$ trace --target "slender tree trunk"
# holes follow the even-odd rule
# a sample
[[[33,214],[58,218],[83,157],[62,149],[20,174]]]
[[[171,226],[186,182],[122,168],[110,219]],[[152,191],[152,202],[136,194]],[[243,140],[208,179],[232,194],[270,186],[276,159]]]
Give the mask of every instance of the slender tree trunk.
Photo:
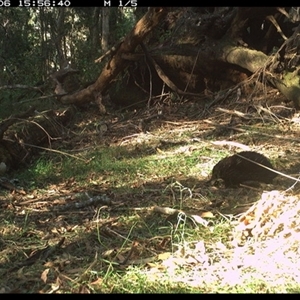
[[[100,7],[95,7],[93,13],[93,18],[92,22],[93,22],[92,26],[90,29],[90,31],[92,43],[91,55],[95,55],[95,58],[98,52],[99,54],[100,35],[100,27],[101,14],[102,8]]]
[[[105,53],[107,50],[108,52],[109,42],[109,11],[110,11],[108,7],[103,7],[102,10],[102,32],[101,43],[102,53]]]

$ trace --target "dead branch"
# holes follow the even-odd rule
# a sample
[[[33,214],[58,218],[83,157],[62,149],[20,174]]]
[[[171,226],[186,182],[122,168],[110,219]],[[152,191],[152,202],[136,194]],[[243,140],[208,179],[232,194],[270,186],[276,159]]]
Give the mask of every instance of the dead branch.
[[[161,68],[149,54],[145,46],[141,42],[141,46],[147,58],[152,64],[161,80],[170,88],[177,93],[181,95],[192,96],[199,96],[199,94],[192,93],[188,92],[185,92],[178,88],[169,78],[164,72]]]
[[[106,57],[111,56],[118,51],[119,48],[121,44],[124,41],[124,37],[122,37],[113,47],[100,57],[93,62],[97,63],[101,63]]]
[[[281,29],[273,15],[268,16],[266,17],[275,27],[278,33],[279,32],[281,36],[284,40],[286,40],[288,39],[284,34]]]
[[[41,91],[40,87],[35,87],[26,85],[16,84],[14,85],[8,85],[0,86],[0,90],[9,89],[23,89],[32,90],[36,91],[41,92]]]
[[[243,118],[247,120],[253,119],[253,115],[249,114],[246,114],[242,112],[235,110],[230,110],[219,107],[216,110],[232,115],[233,115]]]
[[[34,108],[32,108],[28,111],[26,113],[20,114],[3,122],[2,126],[0,126],[2,135],[2,140],[0,140],[0,162],[4,162],[9,167],[18,167],[23,163],[27,162],[31,158],[33,154],[37,153],[36,147],[44,147],[47,143],[49,145],[53,139],[56,139],[62,135],[62,130],[64,125],[71,120],[75,110],[71,106],[69,108],[60,112],[55,112],[52,110],[34,116],[29,120],[24,119],[33,112]],[[22,118],[16,118],[17,116]]]

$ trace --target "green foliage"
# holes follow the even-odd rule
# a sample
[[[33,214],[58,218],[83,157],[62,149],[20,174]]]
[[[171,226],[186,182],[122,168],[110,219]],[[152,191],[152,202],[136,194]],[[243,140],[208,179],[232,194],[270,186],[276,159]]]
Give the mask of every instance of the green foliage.
[[[101,8],[97,7],[75,8],[70,8],[66,7],[59,10],[56,8],[26,8],[14,8],[1,10],[0,15],[3,25],[0,29],[0,85],[4,85],[25,84],[35,86],[38,81],[48,79],[49,74],[60,67],[61,54],[57,51],[61,51],[65,58],[70,59],[73,65],[81,72],[80,75],[82,82],[88,82],[95,79],[99,74],[99,65],[95,65],[94,60],[103,53],[100,48],[101,30]],[[134,9],[122,8],[124,9],[112,8],[110,11],[111,16],[110,25],[110,44],[113,45],[119,38],[124,36],[132,27],[135,21],[134,14]]]
[[[100,48],[101,30],[101,7],[73,8],[63,8],[59,10],[55,8],[14,8],[0,10],[0,18],[3,24],[0,29],[0,86],[14,86],[18,84],[32,86],[38,86],[43,82],[47,82],[43,95],[53,92],[52,80],[48,78],[52,72],[60,68],[61,58],[58,54],[58,47],[65,57],[70,59],[71,63],[79,70],[79,79],[84,84],[91,82],[97,78],[104,62],[100,65],[95,64],[94,60],[103,54]],[[31,105],[37,107],[38,110],[45,110],[53,106],[53,100],[46,99],[40,100],[41,93],[25,89],[2,89],[0,100],[0,119],[4,119],[12,114],[25,110]],[[135,22],[134,9],[122,8],[111,8],[110,13],[110,44],[113,45],[131,29]]]
[[[24,81],[26,71],[26,60],[31,50],[32,46],[31,40],[27,33],[33,30],[32,26],[28,25],[28,22],[30,18],[30,11],[18,8],[11,8],[9,9],[1,10],[0,15],[0,20],[6,20],[6,26],[1,27],[0,50],[0,84],[20,83]]]
[[[124,8],[115,8],[111,9],[110,22],[110,28],[112,28],[112,38],[118,40],[128,34],[131,29],[132,29],[136,21],[134,13],[134,9],[130,8],[122,7]],[[114,43],[113,39],[110,43]]]

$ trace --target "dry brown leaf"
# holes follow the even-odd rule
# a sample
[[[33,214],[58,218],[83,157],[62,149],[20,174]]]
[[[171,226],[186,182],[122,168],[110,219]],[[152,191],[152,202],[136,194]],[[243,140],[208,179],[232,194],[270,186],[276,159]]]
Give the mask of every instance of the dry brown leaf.
[[[44,270],[41,275],[41,278],[44,283],[47,283],[48,275],[48,274],[50,270],[49,268],[48,268]]]
[[[47,293],[51,294],[57,291],[57,289],[58,291],[60,287],[62,282],[60,278],[58,276],[56,279],[56,282],[51,284],[51,290]]]
[[[111,257],[111,256],[116,254],[116,249],[111,249],[107,250],[102,253],[102,257],[104,258],[108,258]]]
[[[203,218],[215,218],[214,214],[211,212],[210,211],[206,212],[201,213],[200,217],[201,216]]]
[[[101,286],[103,282],[103,279],[101,278],[97,278],[95,281],[91,282],[91,285],[94,285]]]
[[[170,243],[171,239],[170,237],[167,237],[163,238],[161,242],[158,244],[157,245],[157,249],[162,250],[166,248],[169,243]]]
[[[51,232],[55,234],[60,234],[59,230],[55,227],[51,229]]]
[[[43,267],[52,268],[55,266],[53,262],[51,261],[47,262],[43,265],[45,266]]]

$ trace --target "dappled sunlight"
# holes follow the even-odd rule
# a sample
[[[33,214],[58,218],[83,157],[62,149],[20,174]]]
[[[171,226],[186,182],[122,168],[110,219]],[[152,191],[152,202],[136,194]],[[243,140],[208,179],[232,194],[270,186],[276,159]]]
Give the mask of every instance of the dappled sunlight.
[[[16,172],[19,181],[13,182],[11,191],[1,191],[1,218],[6,221],[0,226],[2,236],[0,269],[7,282],[18,282],[21,290],[30,290],[29,281],[19,279],[31,275],[42,279],[36,284],[42,292],[62,292],[71,291],[98,292],[131,291],[142,292],[160,290],[213,292],[283,292],[296,290],[299,283],[298,223],[297,218],[298,207],[297,196],[298,186],[290,179],[278,175],[271,184],[226,189],[221,181],[215,185],[208,184],[213,167],[220,159],[239,151],[245,145],[269,158],[276,169],[287,174],[298,173],[297,155],[298,145],[292,142],[298,131],[298,122],[290,123],[288,132],[283,124],[268,119],[263,127],[255,118],[248,122],[246,131],[220,130],[219,126],[211,124],[230,122],[230,118],[223,112],[213,110],[205,117],[195,117],[195,103],[186,103],[179,112],[177,103],[170,105],[164,119],[150,117],[146,129],[140,126],[140,119],[150,113],[143,110],[128,111],[125,118],[108,116],[99,123],[97,115],[93,116],[90,111],[83,111],[74,121],[73,133],[64,140],[64,150],[75,157],[45,151],[27,170]],[[245,103],[234,103],[232,108],[242,111],[246,109]],[[289,193],[278,192],[293,187]],[[99,131],[104,123],[107,127],[105,131]],[[278,137],[278,141],[273,138],[275,131]],[[280,136],[286,141],[281,144]],[[63,244],[57,248],[63,237]],[[46,261],[41,264],[40,257]]]

